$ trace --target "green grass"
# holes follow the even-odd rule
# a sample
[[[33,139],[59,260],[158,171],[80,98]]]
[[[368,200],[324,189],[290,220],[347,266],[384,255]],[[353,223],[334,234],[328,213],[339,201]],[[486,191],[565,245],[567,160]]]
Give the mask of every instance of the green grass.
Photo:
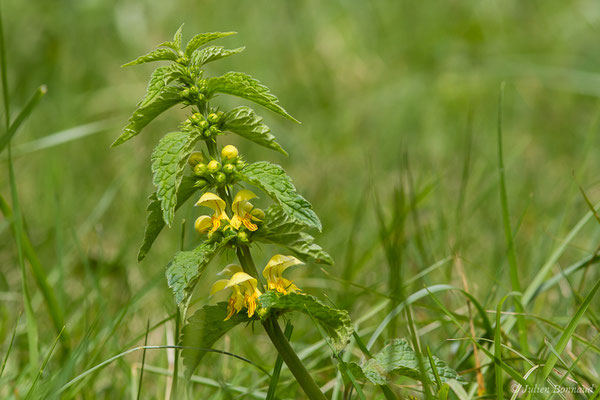
[[[418,3],[399,1],[268,2],[208,1],[151,2],[81,1],[62,6],[40,1],[2,2],[2,39],[3,127],[0,133],[0,329],[0,399],[136,399],[193,398],[221,399],[258,398],[301,399],[301,392],[285,364],[277,374],[277,355],[260,329],[238,327],[214,347],[255,363],[216,352],[207,355],[190,381],[186,380],[173,333],[182,328],[163,272],[174,251],[194,245],[194,207],[182,207],[173,229],[163,232],[146,260],[138,264],[135,257],[143,235],[147,197],[152,190],[148,160],[152,144],[186,112],[176,111],[162,117],[129,143],[111,151],[110,146],[143,94],[150,67],[123,70],[119,66],[168,38],[183,21],[186,32],[235,31],[239,34],[226,39],[229,46],[247,45],[247,51],[208,68],[212,75],[236,69],[252,74],[270,87],[286,109],[304,123],[298,126],[261,111],[289,158],[227,136],[250,160],[271,159],[285,167],[321,217],[324,229],[317,239],[337,262],[324,270],[313,264],[292,274],[298,286],[349,311],[358,333],[338,362],[309,317],[294,317],[293,346],[328,398],[384,398],[413,396],[435,398],[441,390],[437,379],[425,387],[408,378],[392,376],[388,387],[361,386],[358,392],[336,368],[379,351],[388,339],[401,336],[418,348],[423,368],[430,364],[429,352],[445,361],[467,380],[462,398],[479,399],[473,349],[478,348],[486,398],[510,397],[513,382],[543,384],[546,378],[560,385],[599,388],[598,295],[600,168],[600,57],[597,50],[600,8],[594,1],[513,1]],[[233,259],[227,253],[212,263],[196,290],[188,316],[201,306],[216,300],[205,297],[216,272]],[[498,103],[501,82],[505,82],[500,133]],[[263,265],[273,248],[266,246],[256,261]],[[278,377],[276,389],[262,369]],[[468,291],[456,264],[461,262]],[[452,387],[447,398],[460,398]]]

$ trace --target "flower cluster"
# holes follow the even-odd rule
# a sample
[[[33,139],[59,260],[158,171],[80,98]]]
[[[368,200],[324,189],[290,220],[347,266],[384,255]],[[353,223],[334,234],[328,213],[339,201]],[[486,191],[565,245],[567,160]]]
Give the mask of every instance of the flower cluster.
[[[231,185],[236,182],[238,171],[245,167],[246,163],[242,160],[236,147],[231,145],[223,146],[221,153],[221,161],[213,158],[209,160],[205,164],[205,158],[202,152],[193,152],[190,156],[188,160],[189,165],[193,168],[194,174],[197,178],[196,182],[196,186],[201,188],[212,185],[219,186]]]
[[[197,112],[193,114],[181,124],[181,129],[185,131],[197,131],[205,139],[211,139],[222,133],[221,129],[222,121],[225,114],[221,111],[209,113],[207,117],[205,117],[200,113]]]
[[[187,105],[195,105],[202,102],[206,101],[207,89],[205,80],[201,80],[198,84],[193,84],[189,87],[182,90],[180,95],[183,101],[182,102]],[[188,68],[187,70],[190,74],[196,72]],[[192,75],[190,80],[194,80]]]
[[[258,305],[257,300],[262,293],[258,288],[258,284],[257,280],[242,270],[241,266],[234,264],[230,264],[216,275],[227,276],[230,278],[218,280],[214,283],[210,292],[211,296],[220,291],[231,288],[232,292],[228,302],[226,321],[236,314],[246,307],[248,317],[252,317],[255,313]],[[288,268],[295,265],[304,264],[299,260],[292,256],[287,256],[278,254],[272,257],[265,267],[262,274],[267,280],[267,286],[268,290],[274,290],[283,294],[301,291],[291,280],[283,278],[282,274]]]

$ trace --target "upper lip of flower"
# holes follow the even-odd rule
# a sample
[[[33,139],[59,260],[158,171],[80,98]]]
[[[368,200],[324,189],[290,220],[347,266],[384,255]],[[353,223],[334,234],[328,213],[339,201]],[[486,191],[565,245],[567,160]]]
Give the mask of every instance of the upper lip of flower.
[[[295,257],[278,254],[271,258],[265,267],[262,274],[267,279],[268,287],[269,289],[273,289],[285,294],[299,290],[297,286],[292,283],[292,281],[282,277],[283,272],[288,268],[293,266],[302,264],[304,263]]]
[[[212,223],[212,227],[209,232],[214,232],[219,228],[221,224],[221,219],[230,220],[225,211],[226,202],[219,197],[219,196],[215,194],[210,192],[205,192],[200,198],[195,205],[198,206],[204,206],[210,208],[216,212],[214,214],[211,218]]]

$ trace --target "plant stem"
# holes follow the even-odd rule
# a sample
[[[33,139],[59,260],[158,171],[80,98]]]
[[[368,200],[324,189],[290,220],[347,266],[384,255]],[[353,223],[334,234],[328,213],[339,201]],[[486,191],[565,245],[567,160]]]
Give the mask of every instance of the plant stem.
[[[295,352],[286,338],[279,325],[276,318],[272,317],[268,317],[263,322],[263,326],[275,348],[294,376],[306,395],[311,400],[325,400],[326,398]],[[248,246],[243,245],[236,248],[236,253],[241,264],[243,270],[250,275],[257,278],[259,288],[264,292],[264,287],[253,260]]]
[[[325,400],[326,398],[305,367],[285,337],[275,317],[269,317],[263,322],[263,326],[271,341],[286,364],[302,388],[306,395],[311,400]]]

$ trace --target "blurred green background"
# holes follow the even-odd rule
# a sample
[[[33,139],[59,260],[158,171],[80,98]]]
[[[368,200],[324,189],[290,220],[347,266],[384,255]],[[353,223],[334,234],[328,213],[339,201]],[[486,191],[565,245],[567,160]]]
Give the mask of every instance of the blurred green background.
[[[153,66],[119,67],[169,38],[184,23],[184,41],[199,32],[232,30],[239,33],[216,43],[228,47],[248,46],[244,53],[207,66],[209,76],[235,70],[247,72],[271,88],[286,109],[303,123],[297,126],[256,106],[288,154],[288,158],[228,135],[222,143],[235,143],[249,161],[267,159],[281,164],[323,220],[324,231],[316,237],[337,262],[324,273],[315,264],[293,272],[298,285],[310,293],[323,293],[359,320],[380,298],[371,292],[334,280],[329,274],[384,293],[393,288],[381,246],[375,208],[380,203],[387,222],[401,225],[398,255],[405,281],[435,262],[457,254],[463,261],[471,292],[490,310],[510,288],[498,188],[496,125],[500,83],[505,80],[504,135],[507,186],[521,279],[528,283],[556,245],[588,210],[576,184],[580,183],[591,200],[600,199],[599,172],[600,52],[600,4],[595,1],[459,1],[437,2],[381,1],[182,1],[5,1],[1,3],[7,47],[9,88],[14,110],[18,110],[42,82],[49,91],[13,142],[18,190],[27,228],[65,314],[73,345],[86,344],[67,360],[51,359],[46,387],[59,387],[77,374],[139,341],[148,320],[152,326],[174,312],[175,306],[162,271],[179,246],[180,224],[160,236],[149,257],[138,265],[135,257],[143,235],[147,197],[152,190],[149,162],[152,147],[163,134],[174,129],[187,110],[173,110],[163,115],[134,140],[113,150],[108,148],[141,98]],[[0,221],[0,341],[6,345],[22,305],[15,245],[5,218]],[[138,353],[105,369],[69,396],[80,398],[121,398],[128,396]],[[425,305],[415,311],[425,340],[452,365],[457,349],[443,339],[460,336],[451,326],[431,326],[440,314]],[[220,345],[264,365],[272,365],[275,355],[260,332],[248,337],[238,331]],[[198,374],[241,385],[257,372],[212,354]],[[574,304],[564,300],[565,286],[551,290],[528,310],[563,323]],[[564,267],[596,250],[600,230],[590,222],[569,246],[558,263]],[[29,280],[43,351],[48,349],[55,337],[42,296]],[[409,293],[440,282],[463,286],[452,261],[408,286]],[[23,317],[6,374],[18,383],[28,358]],[[197,305],[204,304],[216,271],[233,257],[226,255],[209,269],[196,290]],[[309,321],[302,320],[295,330],[299,348],[321,339]],[[315,361],[322,385],[334,377],[334,368],[323,350],[325,360]],[[144,398],[159,398],[164,391],[164,376],[146,383]],[[163,325],[152,332],[149,342],[160,344],[170,340]],[[175,219],[193,221],[199,212],[190,205],[179,212]],[[148,353],[150,363],[167,368],[165,352]],[[456,295],[440,295],[450,307],[464,307],[464,300]],[[548,333],[534,325],[530,340],[538,345]],[[225,391],[198,385],[197,391],[227,398]],[[10,198],[7,172],[0,177],[2,196]],[[192,247],[197,240],[189,223],[185,246]],[[398,204],[407,214],[395,223],[391,215]],[[384,309],[365,324],[375,326],[385,317]],[[68,141],[54,146],[47,138],[55,133]],[[407,336],[402,320],[390,336]],[[264,265],[271,252],[257,252],[258,265]],[[243,101],[221,97],[218,102],[226,107]],[[295,397],[288,387],[281,396]],[[1,387],[0,396],[11,396]]]

